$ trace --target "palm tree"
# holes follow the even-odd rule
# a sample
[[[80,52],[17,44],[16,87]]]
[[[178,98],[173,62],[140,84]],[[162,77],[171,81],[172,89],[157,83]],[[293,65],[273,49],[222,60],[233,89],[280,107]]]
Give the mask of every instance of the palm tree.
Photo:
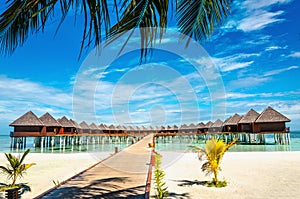
[[[23,162],[25,158],[30,151],[30,149],[27,149],[22,156],[23,157],[17,157],[9,153],[5,153],[5,155],[9,163],[10,164],[6,166],[8,167],[0,166],[0,170],[7,175],[9,179],[12,179],[12,183],[7,187],[12,187],[16,186],[16,181],[18,177],[23,177],[23,175],[26,171],[28,169],[32,166],[36,164],[35,163],[27,164],[23,164]]]
[[[214,177],[212,183],[216,186],[218,186],[218,173],[220,169],[220,164],[223,157],[225,153],[230,147],[234,145],[237,140],[236,139],[227,144],[221,139],[212,138],[206,142],[204,149],[201,148],[197,146],[192,146],[192,148],[196,150],[199,154],[199,159],[202,160],[203,156],[205,156],[206,162],[202,165],[201,169],[209,174],[213,173]]]
[[[140,28],[141,41],[141,56],[146,56],[148,49],[152,47],[156,40],[158,35],[161,40],[170,18],[175,15],[178,29],[183,34],[180,39],[187,39],[187,46],[191,37],[198,41],[202,41],[208,38],[212,34],[214,30],[226,17],[229,13],[229,5],[232,0],[129,0],[115,1],[109,0],[28,0],[24,1],[16,0],[11,0],[6,3],[7,7],[0,16],[0,51],[5,54],[11,54],[18,46],[23,45],[29,35],[41,31],[43,32],[46,26],[58,16],[60,22],[57,29],[59,28],[68,14],[72,12],[77,20],[83,19],[83,32],[80,50],[80,56],[84,48],[93,47],[98,46],[103,39],[109,40],[113,40],[128,31],[132,31],[128,39],[129,39],[135,29]],[[123,47],[128,43],[125,42]]]

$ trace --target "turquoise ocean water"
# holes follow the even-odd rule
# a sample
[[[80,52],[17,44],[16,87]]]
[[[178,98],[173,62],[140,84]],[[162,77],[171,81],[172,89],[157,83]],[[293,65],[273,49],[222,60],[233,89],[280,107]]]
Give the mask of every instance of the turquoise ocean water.
[[[294,131],[290,133],[290,144],[288,145],[279,145],[274,143],[274,140],[273,135],[267,135],[266,138],[266,144],[237,144],[230,148],[229,151],[236,152],[242,152],[263,151],[261,152],[268,151],[300,151],[300,131]],[[159,138],[156,144],[156,150],[159,151],[191,151],[191,148],[188,147],[192,145],[198,145],[196,146],[203,147],[206,141],[202,140],[195,140],[197,139],[192,140],[189,138],[182,138],[180,139],[175,137],[175,139],[169,138],[165,139]]]
[[[93,144],[78,146],[63,148],[56,147],[41,150],[40,148],[33,148],[33,138],[27,138],[27,148],[32,148],[31,152],[42,153],[76,153],[97,152],[95,151],[104,152],[114,152],[115,148],[122,149],[132,143],[131,141],[123,142],[104,143],[98,144]],[[250,144],[252,145],[234,145],[229,151],[237,151],[241,152],[252,151],[300,151],[300,131],[294,131],[290,133],[291,142],[290,145],[281,145],[275,144],[272,136],[266,138],[267,143],[264,145]],[[192,140],[188,138],[182,138],[176,137],[172,139],[170,138],[166,140],[157,139],[159,140],[156,144],[156,151],[188,151],[190,145],[197,145],[201,147],[204,145],[204,141]],[[22,152],[22,150],[15,151],[10,151],[10,137],[7,135],[0,135],[0,152]]]
[[[26,149],[31,147],[31,152],[36,153],[76,153],[97,152],[113,152],[115,151],[115,147],[118,147],[118,150],[120,150],[131,144],[131,140],[130,140],[123,142],[118,141],[118,139],[112,143],[105,142],[100,144],[94,144],[75,146],[66,146],[65,148],[57,146],[53,147],[43,148],[45,149],[38,148],[34,148],[34,138],[29,136],[26,140]],[[22,152],[25,150],[19,149],[10,150],[10,136],[4,135],[0,135],[0,153],[3,152]]]

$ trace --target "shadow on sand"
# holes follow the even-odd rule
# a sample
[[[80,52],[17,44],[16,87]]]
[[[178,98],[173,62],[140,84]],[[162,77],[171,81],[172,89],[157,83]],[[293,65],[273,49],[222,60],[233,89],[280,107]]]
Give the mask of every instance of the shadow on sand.
[[[114,178],[109,178],[98,180],[93,181],[89,184],[83,187],[80,186],[80,182],[77,185],[73,180],[72,184],[67,184],[54,190],[42,198],[87,198],[94,198],[117,199],[121,199],[128,198],[137,199],[144,198],[144,194],[145,186],[140,186],[123,189],[118,184],[122,184],[126,183],[126,177],[112,177]],[[75,180],[80,181],[80,177]]]

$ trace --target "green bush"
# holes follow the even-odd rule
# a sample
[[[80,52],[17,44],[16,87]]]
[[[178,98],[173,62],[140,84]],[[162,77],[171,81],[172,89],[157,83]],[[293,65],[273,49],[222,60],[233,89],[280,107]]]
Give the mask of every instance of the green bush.
[[[156,192],[156,198],[158,199],[162,199],[167,198],[168,194],[168,193],[167,189],[166,184],[163,179],[165,175],[164,171],[160,168],[161,162],[161,156],[160,154],[156,154],[155,157],[156,162],[155,166],[155,170],[154,172],[155,176]]]

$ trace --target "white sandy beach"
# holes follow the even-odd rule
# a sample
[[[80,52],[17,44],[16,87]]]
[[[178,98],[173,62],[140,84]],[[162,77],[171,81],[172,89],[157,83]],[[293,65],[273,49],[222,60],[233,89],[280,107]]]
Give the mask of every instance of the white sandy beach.
[[[32,190],[31,192],[27,192],[21,197],[25,199],[32,198],[55,186],[54,185],[53,180],[61,182],[69,178],[93,165],[102,159],[109,156],[109,152],[102,152],[97,154],[85,153],[63,154],[32,153],[28,154],[24,162],[25,163],[29,163],[33,162],[37,164],[29,169],[24,176],[24,178],[18,179],[17,183],[22,182],[28,182],[28,184]],[[6,165],[7,162],[4,153],[0,153],[0,165]],[[0,175],[0,182],[6,181],[6,176]]]
[[[189,198],[193,199],[208,198],[242,198],[255,199],[259,198],[263,199],[268,198],[299,198],[300,192],[300,152],[230,152],[226,153],[221,165],[222,170],[219,174],[219,180],[227,179],[228,184],[226,188],[212,188],[201,185],[203,181],[211,180],[212,176],[205,176],[205,173],[201,171],[201,163],[198,159],[195,153],[160,152],[163,157],[162,162],[162,168],[166,174],[165,178],[171,198]],[[151,193],[153,196],[153,186]]]
[[[300,152],[230,152],[226,153],[221,166],[222,170],[219,175],[219,180],[226,179],[229,185],[224,188],[211,188],[203,186],[201,182],[211,180],[211,176],[206,176],[201,170],[201,163],[198,159],[196,153],[161,152],[163,156],[162,163],[162,167],[166,174],[165,178],[171,198],[189,198],[193,199],[206,198],[267,198],[299,198],[300,192]],[[25,160],[26,163],[34,162],[37,164],[28,170],[27,175],[18,182],[28,182],[31,187],[32,191],[23,195],[22,198],[32,198],[53,187],[54,185],[53,180],[61,182],[76,174],[94,164],[103,158],[107,157],[110,153],[101,153],[94,155],[88,153],[68,154],[50,154],[30,153]],[[3,152],[0,155],[0,164],[4,165],[6,162]],[[1,175],[1,182],[6,178]],[[150,194],[153,194],[154,185]]]

